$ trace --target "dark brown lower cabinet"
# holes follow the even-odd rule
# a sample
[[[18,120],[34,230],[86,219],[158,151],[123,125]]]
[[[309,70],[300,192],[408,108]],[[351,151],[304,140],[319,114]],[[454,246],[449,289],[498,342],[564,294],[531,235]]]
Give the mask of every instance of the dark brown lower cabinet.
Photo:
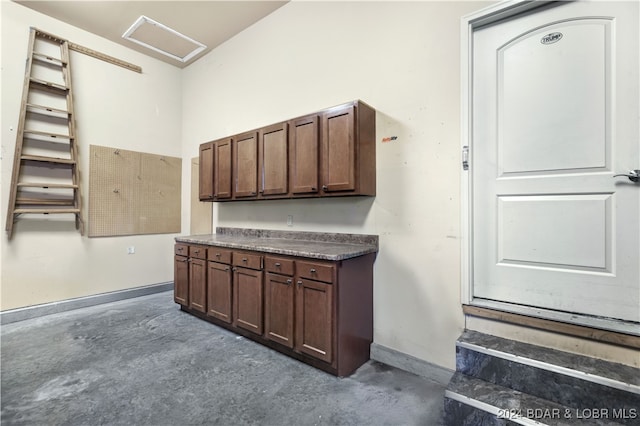
[[[273,256],[251,251],[226,251],[210,245],[206,259],[199,259],[203,254],[192,249],[191,245],[176,244],[174,298],[183,310],[335,375],[348,376],[369,359],[369,352],[373,337],[373,265],[375,253],[335,262],[290,256]],[[188,249],[194,257],[180,256]]]
[[[296,296],[296,338],[295,350],[327,362],[331,362],[333,353],[333,285],[326,283],[304,279],[299,279],[297,283]]]
[[[266,272],[265,285],[265,338],[281,344],[289,348],[294,348],[294,316],[295,288],[293,282],[293,277]]]
[[[233,295],[234,303],[233,322],[234,326],[247,330],[258,335],[262,335],[263,331],[263,272],[260,270],[255,270],[239,267],[234,267],[233,272]]]
[[[232,273],[230,265],[213,262],[208,262],[208,274],[207,278],[208,300],[207,306],[208,308],[207,314],[227,323],[232,323]]]
[[[187,307],[189,303],[189,265],[187,256],[174,255],[174,301],[179,304]]]
[[[203,259],[191,258],[189,264],[189,307],[200,312],[205,313],[207,312],[206,305],[206,301],[207,297],[206,292],[207,262]]]

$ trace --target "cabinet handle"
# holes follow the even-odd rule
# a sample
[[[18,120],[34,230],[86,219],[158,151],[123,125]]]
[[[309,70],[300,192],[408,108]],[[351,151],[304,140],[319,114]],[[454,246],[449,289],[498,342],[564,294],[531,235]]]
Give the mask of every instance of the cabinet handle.
[[[228,267],[229,266],[225,267],[225,269],[223,270],[228,271],[231,269]]]
[[[299,286],[302,285],[302,281],[298,280],[300,281],[297,281],[297,285]]]
[[[275,265],[275,267],[279,267],[278,268],[282,265],[278,262],[276,262]]]
[[[287,284],[291,284],[292,283],[292,279],[288,279],[286,280]]]
[[[198,254],[200,251],[201,250],[194,250],[194,254]]]
[[[328,189],[327,185],[323,185],[322,188],[322,190],[326,191]]]
[[[315,187],[311,187],[312,192],[313,191],[316,191],[318,189]]]
[[[313,274],[317,272],[316,269],[312,268],[310,270],[311,275],[312,274]]]
[[[248,259],[246,258],[242,258],[242,262],[247,262]]]
[[[231,269],[235,272],[237,271],[237,268],[236,269],[235,267]]]
[[[215,255],[218,259],[219,257],[220,259],[221,255],[220,253],[216,253]]]
[[[180,252],[184,251],[183,250],[183,247],[179,247],[177,250]]]

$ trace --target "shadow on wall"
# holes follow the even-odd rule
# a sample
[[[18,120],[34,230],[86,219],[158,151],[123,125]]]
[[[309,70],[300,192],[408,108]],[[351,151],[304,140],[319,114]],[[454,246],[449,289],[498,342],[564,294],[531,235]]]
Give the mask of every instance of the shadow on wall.
[[[372,228],[367,230],[367,223],[370,219],[375,197],[350,196],[350,197],[303,199],[252,201],[218,203],[216,226],[226,226],[251,227],[269,229],[284,229],[295,228],[308,230],[323,229],[327,227],[335,228],[356,229],[364,228],[363,232],[373,232]],[[287,222],[289,215],[293,223],[288,227]]]

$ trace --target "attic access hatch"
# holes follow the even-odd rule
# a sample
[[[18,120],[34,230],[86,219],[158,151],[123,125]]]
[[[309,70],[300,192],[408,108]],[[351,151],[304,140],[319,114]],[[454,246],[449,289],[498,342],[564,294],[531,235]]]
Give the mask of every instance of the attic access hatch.
[[[122,36],[125,39],[133,42],[181,62],[185,63],[206,49],[205,45],[177,31],[147,17],[142,14]]]

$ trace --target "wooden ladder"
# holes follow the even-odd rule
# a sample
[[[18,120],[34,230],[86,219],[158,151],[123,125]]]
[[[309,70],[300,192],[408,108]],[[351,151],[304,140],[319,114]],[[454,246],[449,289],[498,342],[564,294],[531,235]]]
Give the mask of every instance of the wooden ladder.
[[[82,219],[75,120],[68,41],[31,27],[20,113],[17,132],[7,217],[6,230],[11,240],[15,221],[21,215],[45,214],[61,214],[74,215],[76,228],[84,235],[84,225]]]

